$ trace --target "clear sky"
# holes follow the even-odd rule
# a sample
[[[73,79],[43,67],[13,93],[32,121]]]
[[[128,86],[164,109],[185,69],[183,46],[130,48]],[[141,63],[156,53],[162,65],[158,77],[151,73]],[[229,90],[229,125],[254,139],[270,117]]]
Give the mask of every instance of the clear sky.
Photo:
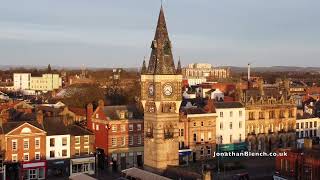
[[[153,38],[160,6],[160,0],[0,0],[0,65],[45,65],[49,64],[61,66],[79,66],[83,65],[91,67],[136,67],[141,65],[144,56],[149,57],[151,40]],[[194,62],[206,62],[215,65],[244,66],[250,61],[256,66],[290,65],[299,66],[320,66],[320,0],[165,0],[164,5],[168,28],[173,47],[173,51],[176,61],[180,55],[183,65]]]

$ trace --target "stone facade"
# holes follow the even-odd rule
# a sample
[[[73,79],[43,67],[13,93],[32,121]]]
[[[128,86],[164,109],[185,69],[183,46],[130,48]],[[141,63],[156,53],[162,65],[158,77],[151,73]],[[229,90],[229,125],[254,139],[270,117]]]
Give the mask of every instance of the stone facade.
[[[295,147],[295,139],[296,113],[297,109],[293,98],[290,94],[287,88],[267,89],[263,87],[263,81],[260,81],[257,89],[250,88],[246,90],[240,94],[240,98],[245,105],[246,113],[246,133],[247,135],[246,140],[248,144],[248,151],[261,151],[268,152],[272,151],[277,148],[282,147]]]

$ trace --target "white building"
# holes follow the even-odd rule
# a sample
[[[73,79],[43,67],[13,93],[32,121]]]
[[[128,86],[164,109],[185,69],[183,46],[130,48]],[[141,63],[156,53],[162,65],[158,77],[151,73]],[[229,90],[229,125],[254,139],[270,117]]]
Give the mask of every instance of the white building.
[[[297,119],[296,122],[296,135],[297,139],[309,138],[316,137],[320,137],[320,131],[319,133],[320,127],[320,118],[316,117],[309,117],[311,118],[305,117],[307,118]]]
[[[185,68],[182,69],[182,73],[185,79],[197,78],[205,78],[209,77],[216,78],[229,78],[230,76],[230,69],[228,68],[216,68],[211,65],[212,64],[200,63],[193,63],[195,64],[190,64]]]
[[[215,105],[217,115],[216,124],[216,131],[217,143],[220,144],[229,144],[240,143],[245,141],[245,109],[243,105],[239,102],[217,102],[213,105]]]
[[[70,158],[70,134],[66,134],[68,135],[47,135],[46,138],[46,159],[49,160],[63,159]]]
[[[31,73],[14,73],[14,89],[17,90],[27,91],[30,93],[29,91],[45,91],[43,92],[59,89],[62,85],[62,80],[59,74],[44,74],[41,76],[31,76]]]

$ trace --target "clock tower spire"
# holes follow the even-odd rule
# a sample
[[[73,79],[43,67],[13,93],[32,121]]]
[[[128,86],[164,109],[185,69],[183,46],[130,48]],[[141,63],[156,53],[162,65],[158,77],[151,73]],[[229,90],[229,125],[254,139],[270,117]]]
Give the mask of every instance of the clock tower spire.
[[[155,35],[151,47],[151,54],[146,73],[141,74],[141,100],[144,110],[144,131],[145,135],[144,140],[144,168],[160,172],[166,169],[169,165],[176,166],[179,164],[178,143],[178,137],[179,131],[178,127],[179,119],[179,110],[182,98],[181,93],[182,75],[176,72],[172,52],[171,42],[170,42],[163,9],[161,6]]]

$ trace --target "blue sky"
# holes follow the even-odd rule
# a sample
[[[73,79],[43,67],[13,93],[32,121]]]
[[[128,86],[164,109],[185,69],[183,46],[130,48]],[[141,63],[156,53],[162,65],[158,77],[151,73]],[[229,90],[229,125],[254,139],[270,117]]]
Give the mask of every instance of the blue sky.
[[[84,65],[90,67],[136,67],[141,65],[144,56],[149,57],[150,53],[150,44],[153,37],[160,6],[160,0],[0,0],[0,65],[45,65],[49,64],[61,66],[79,66]],[[173,47],[173,51],[176,61],[180,55],[183,65],[194,62],[205,62],[215,65],[244,66],[250,61],[255,66],[291,65],[298,66],[320,66],[320,0],[165,0],[164,5],[168,28]]]

